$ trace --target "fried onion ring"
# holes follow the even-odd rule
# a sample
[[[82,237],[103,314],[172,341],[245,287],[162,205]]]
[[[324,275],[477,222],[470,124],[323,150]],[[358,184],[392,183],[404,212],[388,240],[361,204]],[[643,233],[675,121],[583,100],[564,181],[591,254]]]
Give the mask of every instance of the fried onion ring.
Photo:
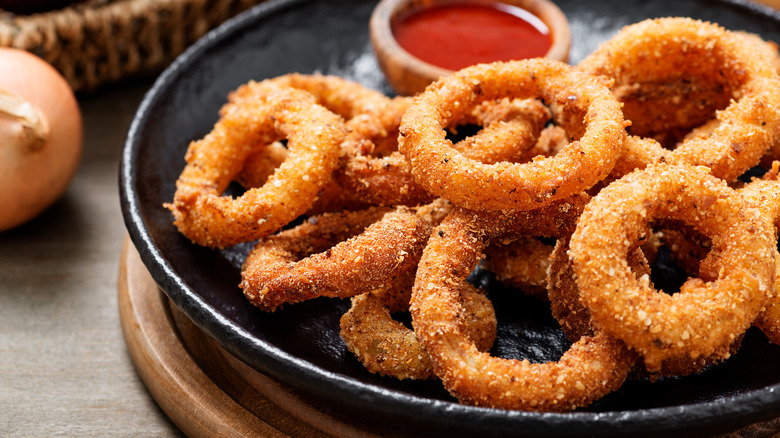
[[[395,278],[406,274],[414,269],[431,230],[431,224],[415,212],[404,208],[393,209],[372,207],[367,210],[326,214],[311,217],[301,225],[275,234],[259,241],[244,261],[240,286],[251,303],[265,311],[273,311],[283,304],[300,302],[321,296],[347,298],[361,293],[367,289],[380,289],[390,286]]]
[[[715,176],[731,182],[757,164],[773,142],[780,137],[780,81],[776,70],[767,59],[741,36],[714,24],[687,18],[675,17],[646,20],[626,27],[578,64],[578,70],[613,79],[612,91],[622,103],[625,117],[632,122],[628,133],[637,137],[621,159],[630,163],[616,165],[616,177],[655,162],[709,166]],[[714,115],[719,122],[708,136],[693,135],[676,145],[690,130],[708,122]],[[658,141],[643,141],[647,136]],[[631,146],[647,149],[638,151]]]
[[[397,133],[401,117],[412,100],[405,97],[389,98],[377,91],[368,88],[358,83],[335,76],[315,74],[310,75],[288,74],[267,80],[277,86],[302,90],[311,94],[320,105],[341,116],[346,120],[347,133],[340,147],[340,162],[333,175],[335,181],[333,185],[341,188],[342,195],[324,200],[315,208],[315,212],[334,211],[341,205],[349,207],[370,204],[383,206],[406,205],[417,205],[431,201],[435,198],[417,186],[407,172],[398,169],[398,165],[390,160],[377,168],[376,163],[359,158],[370,153],[390,153],[397,149]],[[237,180],[246,187],[257,187],[262,185],[274,168],[274,163],[280,164],[284,159],[284,151],[278,148],[260,147],[249,158]],[[230,95],[235,104],[250,103],[256,98],[253,87],[243,87]],[[330,209],[327,204],[335,200],[336,204]],[[331,194],[336,192],[335,188],[330,188],[326,191]]]
[[[512,233],[529,232],[522,217],[479,214],[456,208],[434,231],[423,253],[412,294],[410,310],[415,331],[431,358],[435,372],[441,379],[446,389],[462,403],[506,409],[545,411],[568,411],[588,404],[619,387],[627,376],[635,359],[623,343],[603,333],[580,339],[556,362],[531,364],[526,360],[498,358],[479,351],[465,333],[458,317],[464,310],[459,302],[458,288],[477,264],[484,249],[491,239],[499,238],[512,228]]]
[[[447,199],[457,205],[476,210],[504,210],[511,209],[530,210],[590,188],[610,172],[620,152],[625,135],[622,113],[618,102],[604,84],[561,63],[546,58],[478,65],[464,69],[434,83],[418,96],[402,120],[399,148],[410,163],[415,180],[430,192]],[[563,107],[565,128],[575,139],[553,157],[541,158],[528,163],[512,163],[502,162],[488,165],[471,160],[452,148],[452,142],[446,138],[445,127],[462,118],[477,104],[483,101],[505,98],[542,98],[546,103],[555,102]]]
[[[418,205],[430,202],[435,198],[417,185],[397,158],[390,156],[378,162],[365,158],[372,153],[390,154],[397,149],[397,135],[401,117],[411,103],[411,99],[407,97],[389,98],[377,91],[369,89],[358,83],[334,76],[289,74],[272,79],[276,85],[304,90],[315,96],[318,103],[346,119],[347,134],[341,146],[340,163],[333,176],[336,182],[354,201],[378,206]]]
[[[279,88],[267,82],[244,85],[239,89],[254,88],[255,101],[242,103],[228,102],[221,111],[221,116],[211,132],[202,139],[191,143],[185,157],[187,163],[176,183],[176,192],[172,203],[166,205],[175,217],[175,224],[181,233],[199,245],[215,248],[222,248],[271,234],[303,213],[313,204],[319,192],[330,179],[338,161],[339,146],[346,132],[342,119],[314,102],[308,93],[296,90]],[[251,189],[235,199],[221,194],[239,174],[254,146],[270,144],[281,138],[287,138],[289,154],[287,158],[262,187]]]
[[[630,174],[604,188],[586,207],[571,238],[570,251],[582,303],[587,307],[599,328],[623,341],[642,355],[649,372],[659,371],[664,360],[695,359],[729,351],[729,346],[738,339],[752,323],[767,301],[774,279],[774,237],[768,221],[762,219],[758,211],[748,207],[725,182],[712,176],[705,167],[654,165]],[[717,255],[718,267],[716,280],[709,282],[696,278],[687,280],[674,295],[656,292],[648,280],[638,279],[629,269],[626,257],[632,246],[649,234],[649,223],[662,220],[679,221],[712,239],[712,254]]]

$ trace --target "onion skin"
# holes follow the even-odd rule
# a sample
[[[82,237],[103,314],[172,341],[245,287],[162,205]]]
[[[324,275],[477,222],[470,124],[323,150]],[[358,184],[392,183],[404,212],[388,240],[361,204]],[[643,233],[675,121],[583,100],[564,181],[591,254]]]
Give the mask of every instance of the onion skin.
[[[41,118],[37,141],[34,135],[25,134],[21,121],[5,113],[0,113],[0,207],[0,231],[4,231],[26,222],[39,214],[62,196],[76,172],[83,148],[83,128],[81,114],[75,95],[66,80],[49,64],[32,54],[18,49],[0,48],[0,90],[11,97],[28,102]]]

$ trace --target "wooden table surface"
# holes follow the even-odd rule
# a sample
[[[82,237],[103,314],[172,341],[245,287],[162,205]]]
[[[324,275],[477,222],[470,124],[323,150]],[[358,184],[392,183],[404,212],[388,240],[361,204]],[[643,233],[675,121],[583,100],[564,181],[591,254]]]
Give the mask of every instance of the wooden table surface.
[[[118,165],[129,125],[141,99],[153,82],[149,80],[128,83],[79,98],[84,119],[85,139],[82,161],[76,176],[63,198],[38,218],[18,228],[0,234],[0,435],[33,437],[54,436],[104,437],[109,436],[182,436],[150,396],[135,370],[122,335],[117,307],[117,277],[121,250],[126,231],[120,209],[118,193]]]

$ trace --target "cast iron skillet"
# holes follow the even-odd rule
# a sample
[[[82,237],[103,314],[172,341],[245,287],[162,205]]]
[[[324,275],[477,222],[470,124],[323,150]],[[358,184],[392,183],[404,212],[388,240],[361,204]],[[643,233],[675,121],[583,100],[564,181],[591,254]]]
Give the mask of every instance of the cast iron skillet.
[[[251,306],[238,289],[240,265],[250,246],[240,245],[221,252],[194,246],[174,229],[170,213],[161,206],[172,199],[188,142],[206,135],[218,117],[217,112],[229,92],[250,79],[262,79],[291,72],[336,74],[391,94],[376,64],[367,37],[367,22],[374,3],[344,0],[318,1],[274,0],[252,9],[211,32],[178,59],[160,76],[141,104],[129,132],[121,164],[120,189],[122,209],[129,234],[156,282],[180,309],[227,350],[257,370],[322,399],[342,410],[376,420],[380,426],[418,434],[503,436],[520,432],[525,436],[706,435],[732,430],[780,415],[780,347],[769,344],[760,332],[750,329],[737,356],[696,376],[650,383],[639,380],[627,382],[620,390],[585,409],[565,414],[514,412],[458,405],[437,382],[402,382],[369,374],[346,349],[339,335],[338,318],[346,311],[349,301],[322,299],[291,306],[274,313],[264,313]],[[570,19],[573,35],[571,62],[576,63],[624,25],[650,17],[678,15],[715,21],[731,29],[745,29],[780,42],[780,16],[766,8],[735,2],[614,0],[603,2],[560,1],[559,5]],[[502,288],[488,273],[477,273],[474,280],[486,287],[498,310],[499,340],[491,353],[503,357],[526,358],[532,361],[556,360],[569,346],[545,303]]]

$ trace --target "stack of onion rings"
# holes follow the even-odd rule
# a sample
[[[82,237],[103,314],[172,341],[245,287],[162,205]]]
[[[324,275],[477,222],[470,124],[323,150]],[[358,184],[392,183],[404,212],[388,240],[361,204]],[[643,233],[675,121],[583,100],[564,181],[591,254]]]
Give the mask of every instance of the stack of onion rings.
[[[630,25],[576,67],[543,59],[477,65],[441,79],[414,98],[392,98],[336,76],[292,74],[245,84],[230,94],[211,133],[190,145],[170,210],[180,231],[195,243],[215,249],[256,240],[241,268],[240,286],[250,303],[267,312],[319,297],[351,298],[351,306],[339,322],[344,345],[369,372],[396,379],[437,379],[462,403],[506,409],[565,411],[580,408],[619,388],[625,379],[689,375],[725,360],[737,352],[747,327],[758,326],[770,341],[780,345],[780,255],[776,248],[780,209],[779,163],[762,178],[740,186],[735,180],[749,168],[774,158],[780,138],[780,57],[775,46],[753,35],[690,19],[667,18]],[[558,361],[532,364],[522,358],[499,358],[489,353],[498,325],[490,298],[466,281],[475,269],[488,269],[509,289],[519,289],[547,302],[572,346]],[[664,245],[690,278],[672,295],[656,292],[651,267]],[[394,313],[410,311],[412,328],[392,318]]]

